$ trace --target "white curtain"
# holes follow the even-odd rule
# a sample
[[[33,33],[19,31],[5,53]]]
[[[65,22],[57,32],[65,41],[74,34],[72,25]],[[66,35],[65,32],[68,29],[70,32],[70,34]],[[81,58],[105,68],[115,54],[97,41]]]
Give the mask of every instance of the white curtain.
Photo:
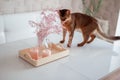
[[[118,53],[120,54],[120,40],[114,42],[114,46],[113,50]],[[119,15],[117,25],[116,32],[116,36],[120,36],[120,9],[119,11]]]

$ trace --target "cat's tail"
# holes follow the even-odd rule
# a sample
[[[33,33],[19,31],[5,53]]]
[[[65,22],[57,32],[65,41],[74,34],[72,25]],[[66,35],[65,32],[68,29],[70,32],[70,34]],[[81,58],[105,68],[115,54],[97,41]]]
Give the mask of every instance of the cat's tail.
[[[98,37],[102,37],[101,38],[111,42],[111,41],[120,40],[120,36],[110,36],[102,32],[100,28],[98,26],[97,31],[98,32],[100,36]]]

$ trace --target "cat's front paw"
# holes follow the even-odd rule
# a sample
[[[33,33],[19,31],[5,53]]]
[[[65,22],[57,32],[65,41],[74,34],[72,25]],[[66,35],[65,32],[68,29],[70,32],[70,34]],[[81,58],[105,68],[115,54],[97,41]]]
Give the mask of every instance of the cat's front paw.
[[[78,47],[81,47],[85,44],[79,43],[81,44],[77,44]]]
[[[66,46],[70,48],[72,46],[70,44],[66,44],[68,45]]]
[[[61,40],[60,43],[64,43],[64,40]]]

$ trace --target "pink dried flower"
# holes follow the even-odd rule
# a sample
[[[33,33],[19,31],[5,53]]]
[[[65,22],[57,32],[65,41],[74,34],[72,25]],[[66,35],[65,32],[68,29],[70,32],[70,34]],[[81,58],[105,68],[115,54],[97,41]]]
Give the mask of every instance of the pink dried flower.
[[[57,33],[57,34],[61,33],[62,29],[62,26],[60,22],[59,16],[57,12],[57,10],[49,9],[45,9],[41,11],[40,15],[41,17],[40,16],[41,20],[40,18],[41,21],[37,22],[31,20],[30,22],[29,20],[29,23],[31,26],[36,28],[36,31],[35,31],[37,35],[38,39],[39,45],[41,45],[45,37],[46,37],[50,34],[53,33]]]

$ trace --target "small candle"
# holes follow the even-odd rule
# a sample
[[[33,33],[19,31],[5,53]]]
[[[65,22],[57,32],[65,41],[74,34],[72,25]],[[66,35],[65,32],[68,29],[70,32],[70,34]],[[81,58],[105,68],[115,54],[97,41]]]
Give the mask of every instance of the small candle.
[[[30,49],[30,53],[29,51],[31,58],[32,56],[32,59],[38,60],[39,58],[39,54],[38,56],[39,52],[38,48],[37,48]]]
[[[46,49],[42,51],[42,56],[43,58],[51,55],[51,51],[52,50]]]

